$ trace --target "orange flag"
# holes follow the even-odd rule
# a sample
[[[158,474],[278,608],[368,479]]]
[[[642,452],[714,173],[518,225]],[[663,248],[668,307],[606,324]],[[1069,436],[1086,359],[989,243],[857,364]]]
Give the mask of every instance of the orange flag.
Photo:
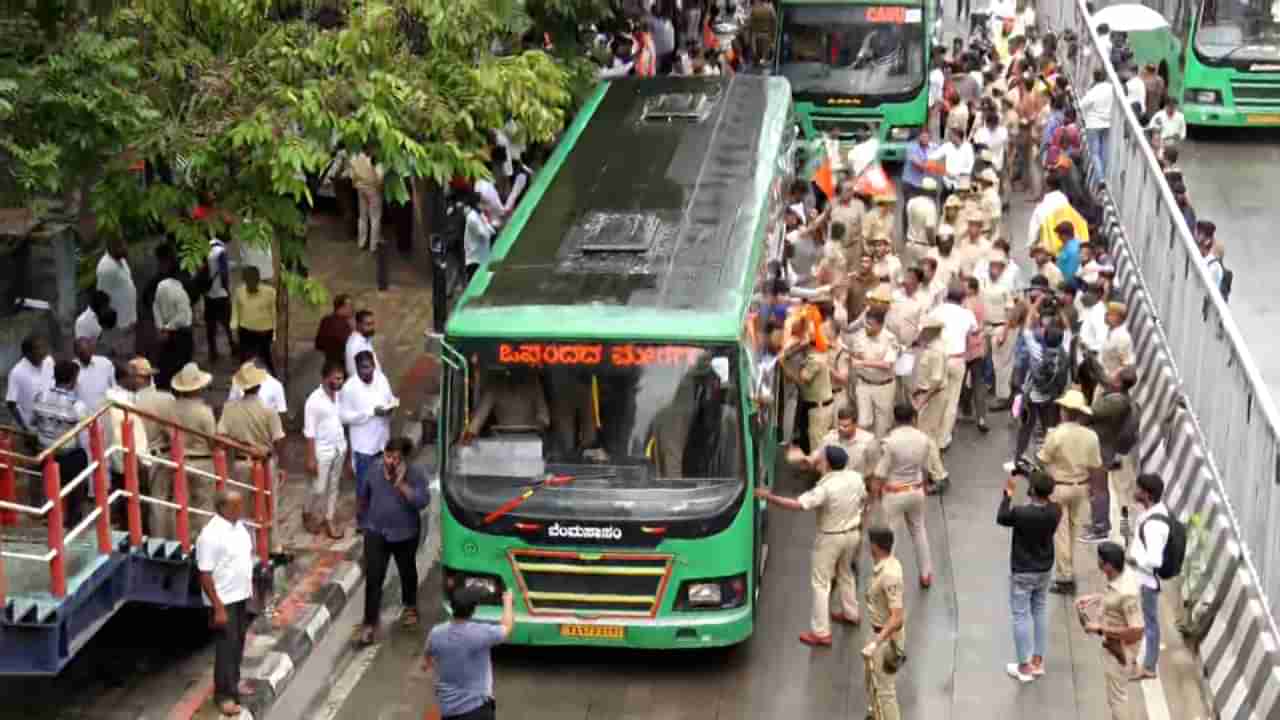
[[[819,187],[829,200],[835,199],[835,189],[832,162],[830,156],[828,156],[817,169],[812,179]]]

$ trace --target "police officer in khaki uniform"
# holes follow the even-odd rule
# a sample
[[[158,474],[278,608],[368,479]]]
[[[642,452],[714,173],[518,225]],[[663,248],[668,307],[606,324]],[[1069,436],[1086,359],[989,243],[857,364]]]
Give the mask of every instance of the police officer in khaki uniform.
[[[978,278],[980,296],[985,310],[984,331],[988,357],[992,360],[995,378],[996,409],[1007,407],[1010,401],[1010,389],[1016,345],[1016,334],[1007,327],[1008,316],[1015,303],[1015,298],[1007,284],[1001,281],[1009,259],[1002,251],[993,251],[989,259],[988,276]]]
[[[1055,552],[1055,581],[1050,591],[1060,594],[1074,594],[1076,587],[1074,576],[1073,551],[1076,538],[1081,535],[1084,525],[1091,515],[1087,489],[1091,481],[1099,484],[1105,481],[1105,468],[1102,460],[1099,441],[1095,432],[1080,422],[1092,412],[1081,391],[1071,388],[1055,402],[1062,411],[1062,421],[1047,434],[1038,455],[1046,470],[1056,483],[1051,500],[1062,508],[1062,516],[1054,536]]]
[[[937,191],[937,181],[931,177],[926,177],[922,182],[921,187],[927,194],[915,195],[906,204],[907,225],[905,241],[899,251],[905,264],[909,267],[918,264],[932,246],[939,219],[939,212],[934,199]]]
[[[896,527],[900,521],[905,524],[912,538],[922,587],[930,587],[932,580],[932,565],[926,525],[926,492],[931,482],[943,487],[947,481],[947,474],[936,442],[912,425],[917,415],[910,405],[902,403],[895,406],[895,426],[882,441],[879,459],[873,477],[873,483],[884,518],[883,524],[891,528]]]
[[[812,470],[817,469],[826,447],[832,446],[841,448],[848,454],[849,458],[845,469],[857,472],[866,477],[871,476],[879,457],[880,444],[875,435],[857,424],[854,409],[847,407],[837,409],[836,427],[823,438],[821,446],[813,450],[807,457],[797,454],[792,461],[800,467]]]
[[[937,268],[934,280],[939,283],[944,289],[959,276],[959,262],[954,252],[955,242],[955,230],[952,225],[944,224],[939,227],[936,239],[936,247],[930,251],[930,257],[936,258]]]
[[[898,357],[899,347],[897,338],[885,328],[887,313],[878,308],[867,312],[862,327],[852,334],[847,345],[850,383],[856,390],[857,416],[863,426],[872,430],[876,438],[883,438],[890,428],[895,397],[895,367]]]
[[[890,237],[886,234],[872,236],[871,242],[875,263],[873,268],[880,282],[888,284],[893,287],[899,286],[903,276],[903,265],[901,261],[893,252]]]
[[[833,425],[834,417],[834,397],[830,363],[827,352],[818,349],[814,340],[814,328],[805,330],[808,336],[802,348],[799,369],[794,369],[791,363],[784,363],[782,367],[787,378],[797,386],[799,394],[799,410],[806,413],[808,424],[807,431],[808,449],[816,448]]]
[[[773,505],[790,510],[817,510],[817,534],[812,553],[811,579],[814,595],[810,630],[799,635],[801,642],[813,646],[828,646],[832,645],[830,620],[857,626],[860,621],[857,598],[856,579],[851,567],[860,551],[862,518],[867,496],[864,478],[860,473],[847,469],[848,455],[841,447],[830,445],[823,449],[818,459],[817,470],[823,475],[814,488],[795,499],[777,496],[767,488],[756,488],[755,495]],[[839,599],[839,610],[831,613],[828,606],[834,577]]]
[[[1003,221],[1003,200],[999,191],[999,177],[993,168],[989,167],[978,174],[977,179],[980,187],[979,206],[987,222],[984,229],[993,240],[1006,236]]]
[[[1111,720],[1130,720],[1131,716],[1128,706],[1128,690],[1131,675],[1130,666],[1135,662],[1137,646],[1144,633],[1144,621],[1142,616],[1139,586],[1131,571],[1126,569],[1124,551],[1119,544],[1104,542],[1098,547],[1099,567],[1106,579],[1105,593],[1080,598],[1076,605],[1083,618],[1090,617],[1084,628],[1087,633],[1102,637],[1102,650],[1107,699]]]
[[[917,427],[941,447],[946,401],[945,393],[947,378],[947,355],[941,335],[943,324],[941,319],[931,314],[925,320],[917,343],[914,367],[910,383],[911,401],[918,414]]]
[[[990,238],[984,233],[983,228],[985,222],[983,214],[979,212],[971,212],[965,217],[967,232],[958,241],[954,252],[956,259],[959,273],[966,277],[973,277],[977,263],[987,257],[992,248]]]
[[[840,192],[833,205],[831,213],[832,237],[843,249],[846,260],[850,268],[854,268],[864,252],[863,218],[867,213],[866,204],[855,193],[855,183],[851,178],[842,182]],[[837,225],[844,226],[843,239],[836,238],[834,229]]]
[[[897,200],[895,194],[886,194],[874,197],[872,210],[862,216],[862,240],[867,241],[873,241],[879,237],[887,238],[891,236],[894,225],[894,212]]]
[[[862,651],[868,665],[867,680],[868,716],[883,720],[901,720],[901,713],[896,693],[896,676],[906,658],[905,647],[905,586],[902,566],[893,554],[894,536],[891,529],[877,527],[869,530],[868,537],[873,566],[872,581],[867,593],[867,613],[874,635]]]

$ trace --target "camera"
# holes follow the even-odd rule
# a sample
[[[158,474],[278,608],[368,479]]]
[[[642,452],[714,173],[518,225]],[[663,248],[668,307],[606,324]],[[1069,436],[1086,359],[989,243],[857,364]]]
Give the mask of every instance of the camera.
[[[1043,469],[1037,461],[1024,457],[1019,457],[1012,463],[1013,467],[1009,471],[1011,475],[1023,477],[1029,477],[1036,473],[1043,472]]]

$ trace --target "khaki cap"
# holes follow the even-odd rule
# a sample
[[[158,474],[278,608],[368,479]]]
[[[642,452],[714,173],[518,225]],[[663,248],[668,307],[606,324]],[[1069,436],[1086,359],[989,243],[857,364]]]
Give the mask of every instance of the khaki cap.
[[[1072,388],[1055,401],[1058,405],[1064,408],[1090,415],[1092,414],[1091,408],[1085,400],[1083,393],[1080,390]]]
[[[212,375],[201,370],[195,362],[188,362],[171,381],[171,386],[174,391],[188,393],[198,391],[208,386],[212,380]]]
[[[266,371],[260,368],[253,362],[249,361],[242,365],[233,377],[233,382],[243,390],[248,390],[259,386],[264,382],[268,375]]]

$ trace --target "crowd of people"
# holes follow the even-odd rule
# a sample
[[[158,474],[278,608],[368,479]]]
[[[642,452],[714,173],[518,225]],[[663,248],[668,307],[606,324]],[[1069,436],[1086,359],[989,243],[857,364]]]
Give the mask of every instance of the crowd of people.
[[[831,645],[831,623],[860,624],[856,569],[864,532],[870,543],[873,568],[865,612],[875,635],[866,648],[869,694],[875,718],[899,718],[893,677],[906,656],[903,566],[893,557],[894,528],[907,527],[923,591],[934,584],[924,498],[948,491],[945,457],[965,419],[985,436],[995,413],[1009,412],[1016,429],[1008,456],[1009,483],[997,515],[998,524],[1013,528],[1010,592],[1015,658],[1005,671],[1019,682],[1030,683],[1045,673],[1047,593],[1076,594],[1076,544],[1096,544],[1106,592],[1076,601],[1087,632],[1102,636],[1111,716],[1125,718],[1129,680],[1154,677],[1159,651],[1158,592],[1166,571],[1177,573],[1177,526],[1161,503],[1162,479],[1136,472],[1140,411],[1131,393],[1139,378],[1112,256],[1098,227],[1102,211],[1089,189],[1085,167],[1103,155],[1090,96],[1078,118],[1069,79],[1059,71],[1060,39],[1036,33],[1033,13],[990,14],[992,29],[932,57],[930,124],[910,145],[901,178],[903,209],[895,192],[867,196],[856,178],[845,177],[830,198],[815,184],[798,180],[787,198],[784,241],[756,304],[765,328],[757,400],[778,406],[791,464],[819,476],[812,489],[793,499],[760,488],[758,496],[785,509],[818,512],[818,534],[812,555],[813,615],[801,642],[818,647]],[[1023,241],[1033,266],[1024,274],[1010,257],[1017,229],[1006,221],[1016,189],[1035,205]],[[1166,142],[1160,155],[1176,173],[1177,146]],[[1212,224],[1198,223],[1203,245],[1211,246]],[[1030,501],[1015,507],[1012,499],[1025,487]]]

